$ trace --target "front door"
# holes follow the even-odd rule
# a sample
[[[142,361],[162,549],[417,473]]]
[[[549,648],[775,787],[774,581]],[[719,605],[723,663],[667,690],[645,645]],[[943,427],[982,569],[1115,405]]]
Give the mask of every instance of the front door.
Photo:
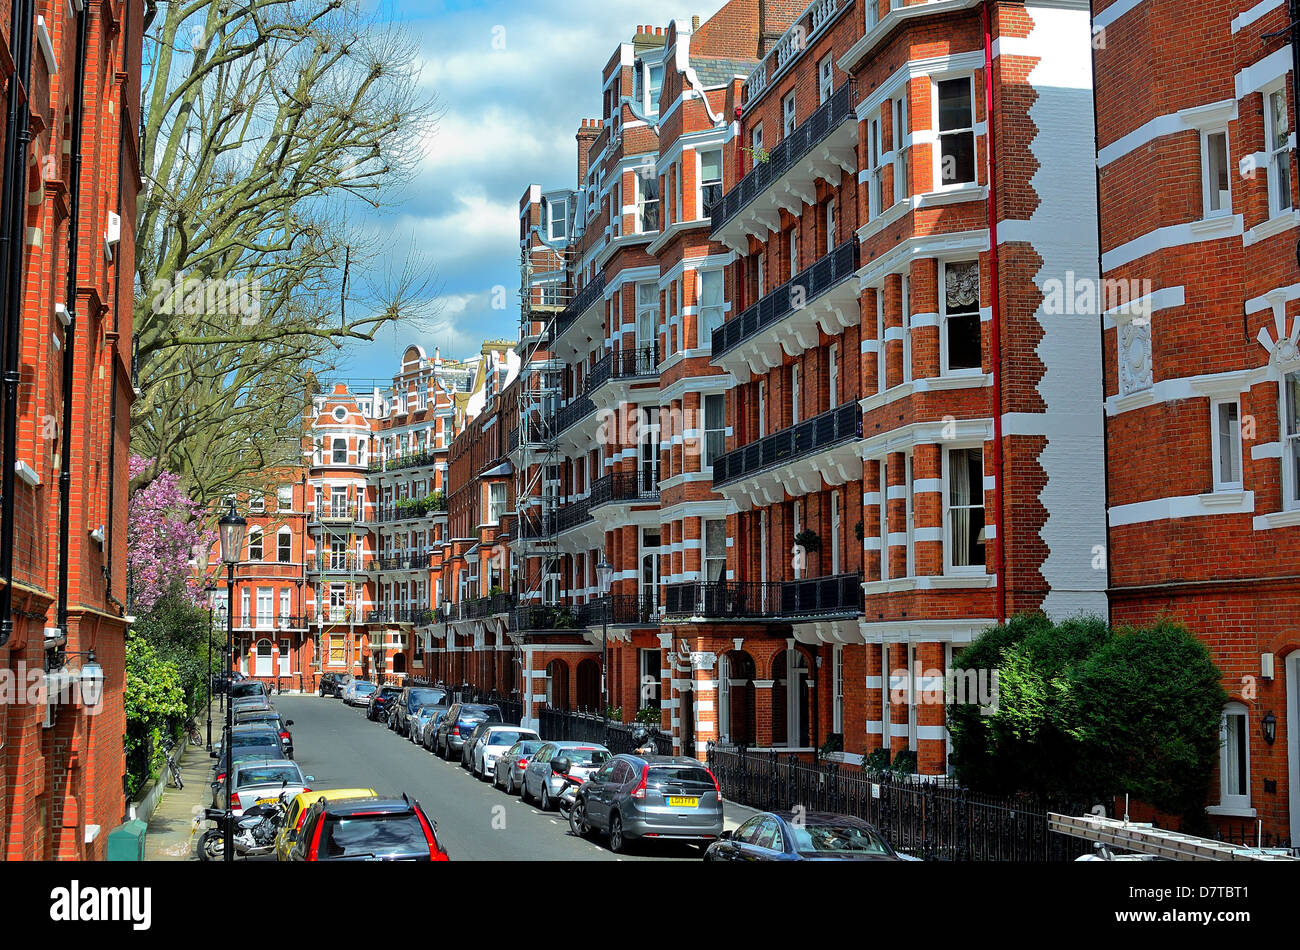
[[[256,649],[254,677],[269,677],[273,675],[273,650],[271,640],[263,638],[257,641]]]

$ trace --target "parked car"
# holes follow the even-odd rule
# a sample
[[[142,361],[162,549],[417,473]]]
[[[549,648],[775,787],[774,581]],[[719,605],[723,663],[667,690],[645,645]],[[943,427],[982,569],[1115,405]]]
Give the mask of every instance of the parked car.
[[[242,815],[244,809],[255,804],[263,804],[275,801],[281,793],[286,794],[286,802],[301,793],[310,791],[309,783],[315,778],[304,775],[297,764],[287,759],[269,759],[240,762],[236,765],[233,773],[231,793],[231,810],[236,817]],[[225,808],[225,790],[222,784],[214,798],[214,807]]]
[[[284,750],[284,757],[291,760],[294,756],[294,747],[292,734],[289,727],[294,724],[293,720],[285,719],[280,713],[273,709],[248,710],[234,711],[235,725],[252,724],[264,724],[277,730]]]
[[[253,724],[234,727],[230,750],[224,749],[219,741],[214,744],[214,751],[210,754],[215,760],[210,782],[214,802],[223,790],[227,768],[238,767],[241,762],[257,760],[279,760],[284,758],[283,747],[277,732],[263,725]]]
[[[379,797],[375,789],[365,788],[352,789],[331,789],[303,791],[289,800],[285,824],[280,830],[277,837],[275,850],[277,861],[289,861],[289,851],[298,833],[311,805],[320,800],[339,801]]]
[[[368,681],[354,681],[345,688],[343,699],[348,706],[368,706],[371,697],[378,689],[377,685]]]
[[[341,697],[342,691],[353,678],[352,674],[342,673],[324,673],[321,677],[318,688],[319,695],[323,697],[330,696],[337,698]]]
[[[430,722],[447,711],[448,706],[437,704],[429,704],[419,708],[416,712],[412,725],[408,730],[408,738],[414,743],[423,745],[424,732]]]
[[[479,723],[486,721],[502,722],[501,710],[494,705],[458,703],[451,706],[439,725],[435,737],[434,751],[448,761],[455,755],[459,755],[470,734]]]
[[[267,745],[279,750],[282,746],[278,730],[272,726],[264,723],[236,723],[232,729],[230,743],[233,748],[237,748],[259,745]],[[214,741],[212,756],[217,758],[224,750],[224,734]],[[282,754],[277,754],[275,758],[284,758]]]
[[[522,786],[524,772],[532,755],[546,744],[539,739],[529,739],[517,742],[498,758],[494,767],[494,785],[503,789],[507,794],[514,795]]]
[[[245,679],[232,684],[230,690],[230,697],[232,701],[246,697],[257,696],[269,697],[269,693],[264,683],[259,680],[251,679]]]
[[[211,691],[213,695],[229,692],[230,687],[232,683],[237,683],[247,678],[241,671],[234,670],[228,676],[224,671],[213,673],[211,677]]]
[[[525,802],[537,800],[543,811],[550,810],[556,796],[566,786],[564,780],[552,771],[551,760],[562,754],[570,760],[571,767],[568,774],[574,778],[584,781],[609,761],[612,754],[605,746],[595,743],[576,741],[547,742],[534,755],[524,770],[521,797]]]
[[[230,704],[233,711],[237,714],[241,711],[251,711],[255,710],[262,711],[271,710],[273,706],[268,696],[255,694],[231,699]]]
[[[734,831],[725,831],[705,850],[704,861],[769,861],[836,860],[897,861],[903,860],[872,825],[856,817],[822,812],[795,813],[785,811],[763,813],[753,816]]]
[[[721,791],[714,776],[702,762],[685,756],[642,756],[622,754],[614,757],[588,778],[578,790],[574,806],[574,825],[587,831],[608,832],[610,850],[619,853],[624,852],[629,841],[645,837],[703,841],[716,840],[723,832],[723,809]]]
[[[449,707],[440,705],[427,707],[431,712],[428,718],[421,727],[420,744],[430,752],[434,752],[434,743],[438,726],[448,711]]]
[[[470,740],[468,755],[470,762],[469,766],[472,774],[481,780],[487,780],[490,775],[495,775],[496,760],[503,754],[508,751],[519,741],[529,739],[540,740],[538,733],[534,729],[513,725],[485,722],[478,726]]]
[[[382,686],[372,695],[367,711],[367,718],[372,721],[387,722],[392,706],[400,696],[402,688],[394,686]]]
[[[299,834],[289,849],[289,859],[295,861],[368,860],[446,861],[449,857],[436,838],[436,824],[426,816],[419,804],[404,794],[400,799],[373,799],[338,801],[319,801],[310,806]]]
[[[449,697],[447,691],[441,688],[429,687],[403,687],[399,697],[392,710],[392,728],[403,736],[408,734],[409,726],[407,722],[408,717],[413,716],[420,706],[446,704]]]

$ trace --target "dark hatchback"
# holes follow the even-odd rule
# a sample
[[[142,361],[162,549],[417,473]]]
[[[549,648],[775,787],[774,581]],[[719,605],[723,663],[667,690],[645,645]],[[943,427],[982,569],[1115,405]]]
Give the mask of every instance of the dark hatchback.
[[[393,705],[401,695],[402,688],[393,686],[383,686],[373,693],[368,704],[366,716],[370,721],[386,722]]]
[[[448,695],[446,690],[433,687],[404,687],[393,709],[391,725],[395,731],[404,736],[408,735],[409,725],[408,720],[413,718],[419,707],[427,705],[443,705],[447,703]]]
[[[901,861],[910,859],[897,854],[872,825],[856,817],[822,812],[805,812],[796,817],[794,812],[782,811],[757,814],[732,832],[723,832],[720,838],[709,846],[703,859],[707,861],[813,861],[836,860],[863,861]]]
[[[341,698],[344,688],[353,678],[351,674],[325,673],[320,678],[318,691],[320,696]]]
[[[264,725],[276,730],[279,735],[284,751],[284,758],[292,759],[294,747],[292,735],[290,728],[293,724],[293,720],[286,719],[273,709],[262,710],[234,711],[235,725],[247,725],[251,724]]]
[[[433,742],[434,752],[442,755],[444,759],[451,760],[454,755],[459,757],[471,734],[480,723],[487,722],[499,723],[503,721],[500,709],[496,705],[460,703],[452,705],[439,723]]]
[[[290,861],[447,861],[450,856],[437,840],[435,823],[427,817],[418,803],[404,795],[399,799],[340,800],[332,803],[323,798],[311,806],[303,820],[301,830],[288,853]]]

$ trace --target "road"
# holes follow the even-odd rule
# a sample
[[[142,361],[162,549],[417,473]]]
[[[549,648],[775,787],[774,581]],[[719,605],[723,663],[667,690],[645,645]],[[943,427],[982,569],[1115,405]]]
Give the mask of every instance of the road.
[[[570,834],[567,823],[554,812],[547,813],[474,778],[456,762],[446,762],[379,724],[368,721],[362,709],[348,707],[340,700],[309,695],[272,696],[276,707],[292,721],[296,759],[305,773],[314,777],[313,787],[372,787],[382,794],[407,793],[420,802],[428,814],[438,821],[437,835],[453,860],[699,860],[703,853],[701,847],[679,843],[650,842],[634,845],[628,855],[613,855],[602,841],[586,841]]]

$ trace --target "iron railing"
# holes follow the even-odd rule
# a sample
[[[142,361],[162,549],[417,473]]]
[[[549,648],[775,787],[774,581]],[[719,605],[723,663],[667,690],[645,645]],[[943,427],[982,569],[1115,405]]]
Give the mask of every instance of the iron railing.
[[[462,615],[459,619],[482,619],[497,614],[503,614],[508,613],[513,605],[513,595],[507,592],[496,593],[462,602],[458,606],[462,607]]]
[[[639,724],[608,721],[595,712],[564,710],[545,707],[539,710],[539,732],[545,741],[581,741],[601,744],[615,754],[631,754],[639,746],[632,737]],[[656,752],[661,755],[673,755],[672,738],[659,731],[657,726],[651,725],[646,727],[656,748]]]
[[[511,619],[511,630],[530,630],[547,631],[573,629],[581,629],[587,625],[580,622],[580,610],[578,606],[532,604],[515,607]]]
[[[439,491],[421,498],[405,499],[382,506],[376,512],[375,522],[386,523],[424,517],[431,513],[447,512],[447,499],[444,492]]]
[[[584,394],[591,394],[599,387],[612,379],[626,379],[656,376],[658,372],[659,357],[657,344],[637,348],[613,350],[605,355],[593,368],[585,381]]]
[[[552,340],[561,334],[584,312],[598,299],[604,296],[605,280],[603,273],[587,283],[584,287],[556,316],[553,322]]]
[[[727,484],[779,465],[813,454],[845,441],[862,437],[862,414],[858,402],[847,402],[842,405],[716,457],[713,463],[713,483],[715,487]]]
[[[831,251],[786,282],[765,295],[734,318],[726,321],[712,332],[711,354],[714,359],[739,345],[759,332],[812,303],[823,294],[854,275],[859,267],[859,243],[855,237]]]
[[[308,615],[304,614],[292,615],[270,614],[259,614],[255,612],[246,615],[236,613],[232,624],[235,629],[244,629],[272,631],[282,629],[305,629],[309,621]],[[217,618],[224,622],[224,616]]]
[[[432,567],[433,556],[432,552],[414,552],[407,554],[398,554],[381,556],[374,559],[374,569],[380,571],[426,570]]]
[[[929,860],[1046,862],[1072,860],[1091,850],[1088,842],[1049,831],[1047,813],[1052,810],[1079,813],[1085,810],[1081,803],[1040,803],[1027,799],[1004,799],[974,793],[967,789],[922,778],[827,761],[808,762],[791,753],[760,752],[709,742],[707,761],[726,799],[764,811],[799,809],[852,815],[872,824],[898,852]]]
[[[432,624],[436,619],[432,610],[428,608],[403,608],[389,607],[369,610],[366,614],[366,623],[386,623],[409,624],[420,626]]]
[[[592,482],[589,500],[592,508],[615,501],[652,501],[659,497],[657,470],[638,470],[612,473]]]
[[[589,496],[584,498],[571,501],[563,505],[556,511],[554,521],[555,529],[554,533],[562,532],[590,520],[591,497]]]
[[[372,474],[409,468],[435,465],[438,460],[437,452],[429,451],[424,451],[409,455],[401,456],[372,463],[368,468],[368,472]]]
[[[360,509],[355,501],[350,502],[344,505],[335,505],[326,500],[322,505],[308,515],[308,523],[317,524],[324,522],[337,522],[364,521],[364,510]]]
[[[714,234],[808,154],[842,123],[854,117],[855,113],[849,96],[850,88],[846,83],[787,136],[770,150],[765,161],[756,161],[753,168],[715,204],[711,219],[712,230]]]
[[[315,573],[338,573],[367,572],[375,569],[375,559],[368,557],[360,557],[354,554],[330,554],[319,556],[308,560],[307,565],[308,572]]]
[[[715,619],[753,618],[795,619],[808,617],[860,614],[863,608],[862,573],[846,573],[813,578],[774,582],[694,581],[665,585],[665,617],[672,619],[703,617]]]
[[[581,395],[562,407],[555,413],[550,428],[553,437],[557,436],[596,410],[592,400],[587,395]]]

